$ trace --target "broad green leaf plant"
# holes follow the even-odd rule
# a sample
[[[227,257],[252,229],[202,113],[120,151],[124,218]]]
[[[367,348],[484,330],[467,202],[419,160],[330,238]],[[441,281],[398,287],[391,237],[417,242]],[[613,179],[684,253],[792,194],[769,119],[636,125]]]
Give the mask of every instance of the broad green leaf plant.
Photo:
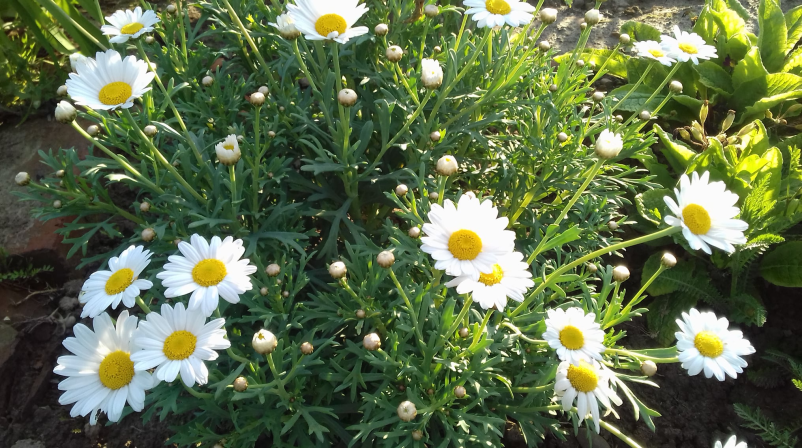
[[[626,286],[630,273],[625,266],[610,267],[601,259],[661,238],[683,234],[692,250],[717,248],[727,252],[744,243],[745,222],[737,219],[736,195],[705,175],[682,179],[671,219],[651,234],[622,240],[631,199],[661,186],[648,173],[625,162],[647,157],[658,136],[644,121],[616,117],[615,102],[590,86],[599,75],[581,55],[602,13],[588,10],[577,47],[557,64],[542,31],[556,20],[557,11],[511,0],[419,1],[294,0],[286,1],[215,0],[198,4],[200,18],[192,22],[182,1],[158,14],[146,7],[108,18],[111,48],[77,64],[66,85],[71,100],[59,103],[55,117],[94,145],[88,156],[69,148],[40,154],[52,174],[36,180],[21,172],[16,178],[41,219],[61,219],[64,240],[92,271],[82,290],[83,317],[56,368],[64,404],[73,404],[72,415],[117,422],[139,411],[145,420],[182,415],[170,441],[179,445],[409,447],[500,446],[508,421],[534,447],[550,432],[560,438],[582,426],[609,432],[632,448],[640,445],[615,427],[617,418],[636,418],[653,430],[659,413],[632,393],[631,383],[651,384],[659,363],[680,362],[689,374],[722,380],[742,373],[753,346],[713,314],[688,307],[674,314],[680,325],[675,346],[630,351],[621,325],[645,313],[646,290],[678,263],[672,254],[661,254],[660,265],[636,293]],[[90,254],[86,248],[101,236],[120,242],[110,253]],[[626,399],[634,416],[618,415]]]

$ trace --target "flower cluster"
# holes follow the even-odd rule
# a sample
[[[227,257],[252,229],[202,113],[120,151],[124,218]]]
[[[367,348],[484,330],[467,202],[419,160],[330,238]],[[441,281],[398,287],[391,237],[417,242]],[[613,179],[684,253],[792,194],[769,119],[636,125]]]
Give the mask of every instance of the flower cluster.
[[[666,35],[661,35],[661,42],[651,41],[641,41],[634,44],[638,56],[649,59],[655,60],[666,66],[670,66],[677,62],[684,62],[691,61],[695,64],[699,64],[699,60],[706,60],[718,57],[715,47],[707,44],[702,37],[695,33],[689,33],[686,31],[682,31],[675,25],[673,29],[674,36]]]

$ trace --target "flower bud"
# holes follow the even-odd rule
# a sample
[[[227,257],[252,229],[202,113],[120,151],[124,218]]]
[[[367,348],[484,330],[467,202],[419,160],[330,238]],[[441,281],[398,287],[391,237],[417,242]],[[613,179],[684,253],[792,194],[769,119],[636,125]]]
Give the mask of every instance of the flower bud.
[[[620,115],[615,115],[614,119],[615,119],[616,122],[621,123],[622,123],[624,119],[622,115],[618,114]]]
[[[727,115],[725,119],[722,124],[722,128],[721,131],[722,133],[727,131],[732,125],[734,121],[736,113],[734,110],[729,110]]]
[[[285,111],[285,107],[284,106],[280,106],[279,109],[280,112],[284,112]]]
[[[421,84],[428,89],[435,89],[441,86],[444,76],[442,68],[437,60],[424,58],[421,62]]]
[[[143,241],[148,242],[153,241],[156,237],[156,233],[154,229],[152,228],[147,228],[143,229],[140,236]]]
[[[62,206],[62,201],[60,200],[55,200],[52,205],[54,209],[60,209]]]
[[[557,136],[559,142],[563,143],[567,141],[569,137],[566,133],[562,132],[560,132]]]
[[[377,263],[383,268],[389,268],[394,264],[395,260],[394,254],[390,251],[383,251],[377,255]]]
[[[366,312],[362,309],[358,309],[355,313],[355,317],[358,319],[364,319],[366,316]]]
[[[405,422],[409,422],[413,420],[417,415],[417,411],[416,406],[411,401],[405,401],[398,405],[397,413],[400,419]]]
[[[266,274],[270,277],[274,277],[278,276],[281,271],[281,269],[279,265],[275,263],[270,263],[265,269]]]
[[[290,292],[285,290],[281,294],[283,298],[288,298],[290,294]]]
[[[438,6],[437,5],[429,4],[431,5],[427,5],[424,9],[424,13],[427,17],[431,18],[435,17],[439,14],[440,10]]]
[[[592,100],[597,103],[603,101],[605,97],[604,93],[599,91],[595,91],[592,96]]]
[[[56,171],[55,176],[58,178],[64,178],[66,173],[65,174],[65,170],[61,169],[63,170],[60,170]]]
[[[463,339],[468,337],[470,333],[468,328],[467,327],[464,327],[460,328],[458,333],[461,338],[463,338]]]
[[[166,11],[171,14],[175,13],[176,11],[176,7],[174,4],[170,4],[166,7]]]
[[[617,282],[623,282],[630,278],[630,272],[624,265],[620,265],[615,267],[613,271],[613,280]]]
[[[57,106],[55,110],[55,117],[58,122],[67,124],[73,122],[77,116],[77,112],[73,105],[66,101],[60,101]]]
[[[577,59],[576,65],[581,68],[585,66],[585,61],[581,59],[579,59],[578,61]]]
[[[639,113],[639,119],[643,121],[647,121],[651,119],[651,115],[649,111],[644,110]]]
[[[549,50],[550,50],[551,46],[549,42],[544,40],[544,41],[539,42],[538,47],[541,51],[545,52]]]
[[[669,85],[669,89],[672,93],[679,94],[683,92],[683,86],[681,82],[676,80],[672,80]]]
[[[672,268],[677,265],[677,260],[675,256],[673,256],[673,254],[667,252],[665,253],[664,253],[661,259],[661,263],[664,267],[668,268]]]
[[[149,211],[151,207],[151,204],[148,202],[144,201],[140,203],[139,208],[141,212],[145,213]]]
[[[269,94],[269,90],[267,86],[261,86],[256,90],[260,93],[266,96]]]
[[[263,355],[272,353],[275,349],[277,347],[278,341],[275,335],[272,332],[262,329],[255,333],[252,339],[252,346],[256,352]]]
[[[580,29],[583,31],[587,28],[588,24],[584,21],[580,23]]]
[[[267,136],[271,138],[275,138],[276,134],[275,132],[271,130],[272,131],[268,131]]]
[[[389,30],[389,28],[387,24],[381,23],[377,25],[376,25],[374,29],[374,33],[378,36],[384,36],[388,34]]]
[[[623,141],[620,135],[618,135],[606,129],[601,132],[597,138],[594,149],[596,155],[602,159],[611,159],[617,157],[623,148]]]
[[[304,355],[309,355],[313,353],[314,349],[313,345],[309,342],[305,342],[301,344],[300,349],[301,353]]]
[[[654,376],[657,372],[657,365],[652,361],[648,360],[641,363],[641,372],[646,376],[650,377]]]
[[[421,229],[418,227],[411,227],[408,232],[408,234],[410,237],[415,239],[419,237],[421,233]]]
[[[439,46],[434,46],[433,49],[434,53],[440,53],[442,52],[442,48]]]
[[[395,192],[397,196],[405,196],[408,192],[408,187],[404,184],[400,184],[396,187]]]
[[[370,333],[365,335],[363,339],[363,347],[369,351],[374,351],[378,350],[381,346],[381,341],[379,335],[375,333]]]
[[[202,78],[202,85],[206,87],[207,87],[211,86],[214,82],[214,78],[210,76],[204,76],[206,77]]]
[[[234,390],[238,392],[244,392],[248,387],[248,383],[246,378],[242,376],[239,376],[234,380],[233,385]]]
[[[265,95],[259,92],[255,92],[251,94],[249,99],[250,103],[254,106],[259,107],[263,105],[265,101]]]
[[[30,175],[26,172],[19,172],[14,178],[17,185],[21,186],[25,186],[29,184],[31,180],[31,179]]]
[[[350,107],[354,105],[357,101],[358,97],[355,91],[351,89],[341,89],[338,94],[338,98],[339,104],[345,107]]]
[[[158,130],[156,126],[152,125],[148,125],[144,127],[143,131],[145,135],[149,137],[153,137],[157,134]]]
[[[619,228],[619,224],[615,221],[612,221],[612,220],[608,222],[607,226],[609,230],[614,231],[618,229]]]
[[[267,287],[263,287],[259,289],[261,290],[259,291],[261,296],[267,296],[269,291]]]
[[[540,21],[545,24],[549,24],[553,23],[557,20],[557,16],[558,12],[555,8],[545,8],[540,11],[539,16]]]
[[[433,131],[430,135],[430,139],[432,142],[436,142],[440,141],[441,137],[442,137],[440,132],[438,131]]]
[[[454,389],[454,393],[455,397],[459,399],[464,398],[467,392],[465,388],[462,386],[456,386]]]
[[[455,157],[449,155],[445,155],[438,160],[436,165],[436,169],[437,173],[443,176],[450,176],[458,172],[459,166]]]
[[[585,23],[592,26],[598,24],[602,18],[602,15],[598,9],[592,9],[587,11],[585,15]]]
[[[99,129],[97,125],[91,125],[87,127],[86,131],[89,135],[94,137],[95,136],[99,134]]]
[[[598,266],[592,263],[588,263],[586,267],[587,267],[588,272],[592,274],[597,272],[598,270]]]
[[[60,96],[66,96],[68,92],[67,87],[66,85],[62,85],[58,87],[57,91],[57,95]]]
[[[346,266],[342,261],[337,261],[332,263],[329,267],[329,274],[335,279],[339,279],[345,277],[347,270]]]
[[[388,47],[385,54],[387,59],[392,62],[397,62],[401,60],[403,56],[403,50],[397,44],[392,46]]]
[[[418,441],[422,440],[423,436],[423,435],[422,431],[418,430],[413,430],[411,434],[413,440]]]
[[[152,36],[149,35],[145,37],[145,43],[148,44],[152,44],[155,42],[155,38]]]
[[[588,63],[591,70],[595,70],[596,68],[596,62],[592,60]]]
[[[619,35],[619,43],[621,43],[623,45],[627,45],[631,43],[631,38],[629,34],[623,33]]]

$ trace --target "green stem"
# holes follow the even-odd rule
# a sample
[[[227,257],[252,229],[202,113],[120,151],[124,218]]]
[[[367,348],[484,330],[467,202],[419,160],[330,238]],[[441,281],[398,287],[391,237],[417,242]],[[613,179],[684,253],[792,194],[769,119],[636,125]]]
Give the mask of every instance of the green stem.
[[[50,13],[56,17],[58,21],[64,22],[68,23],[76,29],[94,44],[101,48],[105,52],[108,48],[74,20],[63,8],[51,0],[39,0],[43,5],[46,4],[45,9]]]
[[[553,388],[555,384],[551,383],[553,384],[548,384],[540,386],[526,387],[511,387],[511,391],[515,393],[532,393],[545,391]]]
[[[417,92],[410,87],[408,83],[407,78],[405,74],[398,63],[391,63],[394,65],[397,75],[416,106],[420,104],[418,97]]]
[[[195,397],[201,399],[211,399],[214,397],[213,394],[208,393],[204,393],[197,391],[183,383],[183,379],[181,382],[183,385],[186,391]]]
[[[486,312],[482,322],[475,332],[473,338],[471,345],[466,349],[459,354],[455,359],[459,359],[465,356],[472,354],[474,349],[480,340],[485,331],[488,321],[494,310],[493,308],[489,308]]]
[[[235,204],[237,200],[236,176],[235,165],[229,166],[230,182],[231,201],[232,211],[236,217],[238,215]]]
[[[600,419],[599,422],[601,427],[605,428],[608,431],[624,442],[632,448],[642,448],[639,444],[628,436],[624,434],[619,430],[605,421]]]
[[[597,71],[593,78],[588,82],[588,85],[592,85],[604,74],[603,70],[619,49],[621,45],[620,41],[614,48],[611,52],[609,56],[607,57],[602,65]]]
[[[259,213],[259,190],[260,172],[262,151],[260,145],[260,112],[261,106],[257,106],[255,109],[254,130],[254,135],[255,143],[253,148],[255,157],[253,158],[251,175],[252,179],[252,208],[251,212],[255,220]]]
[[[151,313],[151,311],[147,304],[145,304],[144,300],[139,296],[137,296],[136,301],[137,304],[143,312],[147,314]]]
[[[653,91],[649,98],[645,102],[643,107],[636,112],[625,122],[624,127],[637,117],[639,116],[639,114],[647,108],[649,103],[654,99],[670,81],[679,68],[681,63],[677,62],[665,78],[661,83],[659,87]]]
[[[290,399],[290,395],[287,392],[284,386],[284,382],[281,378],[276,368],[273,360],[272,353],[267,355],[267,359],[269,367],[276,381],[279,386],[279,391],[281,396],[286,399]]]
[[[607,348],[604,353],[607,354],[615,354],[629,357],[637,359],[641,361],[651,361],[657,363],[661,363],[666,364],[671,363],[675,363],[679,362],[678,355],[670,358],[662,358],[645,355],[623,349]]]
[[[391,278],[404,301],[414,322],[414,331],[418,340],[421,345],[421,350],[425,353],[426,349],[426,345],[420,329],[421,326],[418,320],[417,311],[413,307],[410,301],[392,269],[388,269]]]
[[[182,0],[177,0],[176,10],[178,23],[180,34],[181,48],[182,54],[184,61],[184,67],[187,68],[189,64],[188,63],[187,40],[186,31],[185,33],[184,14]]]
[[[653,68],[655,63],[651,63],[653,64],[648,65],[638,80],[632,88],[627,92],[623,98],[614,104],[610,110],[610,114],[614,113],[618,109],[637,89],[645,80],[646,77]]]
[[[236,24],[239,28],[241,33],[245,38],[254,53],[259,61],[264,71],[268,71],[268,66],[265,60],[262,56],[258,48],[252,38],[249,32],[240,19],[230,4],[228,0],[222,0],[231,18]]]
[[[544,340],[533,339],[526,336],[516,327],[512,325],[508,322],[503,322],[499,327],[505,327],[511,330],[521,339],[531,344],[542,345],[548,345],[548,342]]]
[[[552,284],[564,273],[591,260],[609,253],[632,246],[644,243],[680,232],[682,227],[670,227],[651,234],[639,237],[631,240],[625,241],[600,249],[554,271],[547,277],[545,282],[541,283],[530,296],[509,315],[512,317],[516,316],[528,308],[531,303],[536,299],[537,295]]]

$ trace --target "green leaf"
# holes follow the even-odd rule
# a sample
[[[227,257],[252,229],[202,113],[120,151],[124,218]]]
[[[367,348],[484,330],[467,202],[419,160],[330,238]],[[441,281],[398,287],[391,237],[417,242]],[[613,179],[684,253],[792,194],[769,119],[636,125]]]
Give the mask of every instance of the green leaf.
[[[672,191],[668,189],[655,189],[636,195],[636,206],[639,213],[643,218],[657,225],[661,224],[665,215],[665,211],[667,207],[663,199],[666,196],[671,196]]]
[[[625,100],[619,103],[618,109],[631,112],[637,112],[644,109],[655,109],[666,97],[661,94],[655,95],[653,99],[647,105],[646,102],[652,94],[653,89],[641,84],[637,89],[630,94]],[[628,84],[612,90],[609,95],[621,101],[634,86],[633,84]]]
[[[755,46],[750,49],[741,61],[740,60],[733,70],[732,81],[733,79],[733,86],[736,91],[740,91],[742,85],[751,80],[766,77],[769,73],[764,66],[761,57],[761,53],[758,47]]]
[[[789,72],[797,67],[802,66],[802,47],[795,50],[789,54],[785,61],[785,63],[782,69],[783,72]]]
[[[732,77],[717,63],[710,61],[705,61],[694,67],[700,78],[700,82],[707,87],[728,97],[732,94],[733,88]]]
[[[770,202],[779,200],[780,188],[782,181],[782,173],[783,159],[781,151],[778,148],[774,147],[766,151],[761,158],[765,163],[761,169],[757,179],[759,180],[766,176],[770,176],[767,189],[764,198],[764,202]]]
[[[790,287],[802,287],[802,241],[792,241],[783,244],[774,249],[765,256],[762,261],[760,272],[764,279],[775,285]]]
[[[660,126],[655,124],[653,128],[664,147],[662,151],[663,155],[668,159],[669,163],[676,172],[684,172],[697,153],[680,142],[675,142],[671,135],[664,131]]]
[[[691,308],[696,306],[698,302],[697,297],[679,292],[658,299],[650,306],[650,310],[647,316],[647,323],[650,332],[654,334],[659,345],[668,345],[672,343],[675,337],[674,333],[679,330],[675,320],[681,318],[681,313],[687,311]],[[663,274],[671,272],[671,269]]]
[[[636,41],[647,41],[649,40],[660,41],[661,32],[656,28],[641,22],[632,21],[628,21],[621,26],[620,33],[630,35],[631,38]]]
[[[727,7],[731,9],[737,13],[743,20],[747,21],[751,21],[752,17],[748,11],[743,6],[739,0],[719,0],[723,3],[727,5]]]
[[[605,70],[609,74],[621,78],[627,78],[626,66],[628,58],[619,52],[605,49],[585,49],[581,54],[581,59],[587,62],[594,62],[598,68],[606,63]],[[559,63],[567,62],[573,55],[569,52],[554,58]]]
[[[762,0],[759,7],[758,16],[759,29],[758,44],[764,65],[768,71],[773,73],[781,70],[784,64],[787,46],[787,29],[785,18],[779,5],[775,0]]]
[[[798,6],[788,11],[785,15],[785,20],[787,31],[787,39],[785,51],[787,53],[794,49],[800,38],[802,38],[802,6]]]
[[[776,74],[770,74],[763,77],[753,79],[735,88],[740,94],[733,97],[735,106],[740,109],[745,109],[745,117],[764,111],[776,105],[788,100],[802,97],[802,77],[788,73],[778,73]]]

